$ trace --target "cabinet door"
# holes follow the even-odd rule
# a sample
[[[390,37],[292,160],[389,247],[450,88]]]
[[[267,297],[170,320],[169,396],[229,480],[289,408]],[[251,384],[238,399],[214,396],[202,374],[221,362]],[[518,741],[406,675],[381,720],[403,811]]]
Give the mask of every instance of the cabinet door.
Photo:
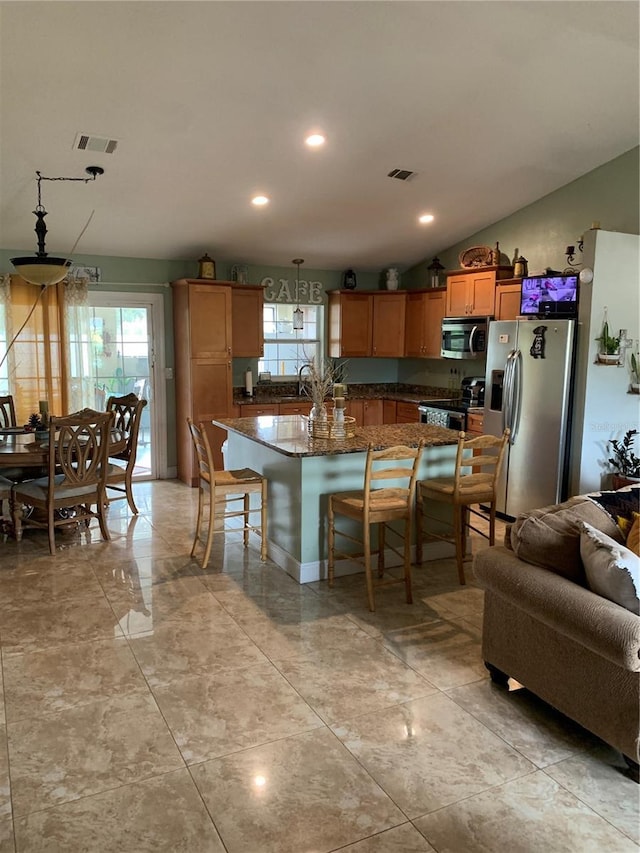
[[[521,284],[509,284],[507,285],[499,285],[496,289],[496,293],[495,316],[497,320],[515,320],[520,313]]]
[[[421,357],[424,355],[425,337],[425,326],[427,307],[426,294],[422,292],[408,292],[406,296],[405,315],[405,355],[409,357]]]
[[[473,435],[483,435],[483,414],[475,414],[469,413],[467,416],[467,432]]]
[[[373,301],[372,349],[371,354],[376,357],[401,357],[404,353],[406,292],[374,293]]]
[[[329,353],[331,357],[365,357],[371,355],[372,337],[372,295],[365,293],[329,292],[329,330],[330,340]]]
[[[468,288],[469,314],[476,316],[488,316],[494,314],[495,302],[495,283],[496,281],[495,272],[480,272],[470,274]]]
[[[446,316],[451,317],[460,317],[465,316],[468,312],[468,300],[467,291],[468,281],[466,273],[454,276],[448,276],[447,281],[446,304]]]
[[[201,284],[189,284],[189,305],[191,358],[228,358],[232,355],[231,287]]]
[[[383,400],[383,424],[395,424],[397,421],[397,402],[394,400]]]
[[[351,400],[347,399],[346,406],[346,415],[355,418],[356,426],[363,426],[363,400]]]
[[[424,357],[441,358],[442,330],[442,320],[445,315],[446,301],[446,290],[440,290],[426,294],[425,327],[423,353]]]
[[[232,288],[232,351],[234,357],[260,357],[264,354],[263,315],[263,288],[243,286]]]
[[[383,424],[383,402],[380,398],[373,400],[367,400],[363,401],[363,426],[375,425]]]
[[[418,423],[419,421],[418,403],[398,402],[397,405],[397,423]]]

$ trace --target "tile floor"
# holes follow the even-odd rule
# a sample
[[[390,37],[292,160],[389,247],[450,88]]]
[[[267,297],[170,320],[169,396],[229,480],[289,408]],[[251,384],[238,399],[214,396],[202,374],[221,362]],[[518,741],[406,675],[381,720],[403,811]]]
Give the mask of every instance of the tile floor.
[[[415,571],[415,604],[404,604],[401,585],[379,591],[377,614],[367,611],[362,575],[338,579],[332,592],[322,582],[301,587],[273,564],[260,564],[256,546],[244,551],[236,533],[215,546],[208,571],[189,558],[197,494],[179,482],[138,483],[139,518],[130,517],[124,500],[111,505],[108,517],[114,541],[103,544],[96,528],[59,534],[59,552],[51,558],[43,533],[28,531],[24,543],[0,542],[0,635],[2,658],[0,709],[0,852],[8,851],[250,853],[421,853],[637,851],[639,842],[638,787],[626,776],[621,756],[525,691],[506,692],[490,683],[480,657],[483,592],[471,583],[459,588],[453,560],[430,562]]]

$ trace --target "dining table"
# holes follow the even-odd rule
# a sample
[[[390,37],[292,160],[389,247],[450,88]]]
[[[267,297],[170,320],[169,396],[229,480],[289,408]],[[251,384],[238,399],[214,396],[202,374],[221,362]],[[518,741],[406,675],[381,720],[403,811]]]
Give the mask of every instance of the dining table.
[[[29,432],[20,427],[0,429],[0,468],[42,468],[48,466],[49,448],[49,433],[40,435],[34,431]],[[112,428],[109,455],[114,456],[126,450],[126,438],[120,430]]]

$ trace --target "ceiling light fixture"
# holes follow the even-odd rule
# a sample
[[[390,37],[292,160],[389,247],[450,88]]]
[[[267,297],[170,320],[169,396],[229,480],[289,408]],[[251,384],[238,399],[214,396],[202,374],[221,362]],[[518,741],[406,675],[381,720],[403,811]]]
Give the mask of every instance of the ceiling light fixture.
[[[251,203],[255,206],[263,206],[269,204],[269,198],[263,195],[256,195],[251,199]]]
[[[317,133],[315,133],[310,135],[306,138],[305,142],[308,147],[315,148],[319,147],[323,145],[325,141],[324,135]]]
[[[300,258],[296,258],[291,262],[297,266],[296,281],[296,308],[293,313],[293,329],[296,331],[301,331],[304,327],[304,316],[299,304],[299,275],[300,265],[304,263],[304,260]]]
[[[434,216],[431,214],[424,214],[420,216],[419,217],[418,221],[422,224],[426,224],[430,223],[434,221]]]
[[[46,177],[36,170],[37,180],[37,206],[33,212],[36,217],[35,231],[37,236],[38,250],[35,256],[31,256],[12,258],[11,262],[21,277],[31,284],[42,286],[46,286],[58,283],[65,277],[72,262],[70,258],[49,257],[45,247],[45,241],[47,229],[44,217],[48,214],[42,203],[41,192],[41,184],[42,180],[55,181],[79,181],[87,183],[104,173],[104,168],[97,166],[89,166],[84,170],[91,176],[87,178],[75,177]]]

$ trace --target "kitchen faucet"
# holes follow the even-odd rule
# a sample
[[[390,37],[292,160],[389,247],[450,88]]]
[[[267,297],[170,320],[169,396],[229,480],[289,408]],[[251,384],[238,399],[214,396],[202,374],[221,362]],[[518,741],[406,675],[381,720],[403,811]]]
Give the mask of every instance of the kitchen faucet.
[[[304,392],[304,383],[302,378],[302,374],[305,369],[313,370],[313,365],[310,363],[303,363],[298,372],[298,396],[302,396]]]

